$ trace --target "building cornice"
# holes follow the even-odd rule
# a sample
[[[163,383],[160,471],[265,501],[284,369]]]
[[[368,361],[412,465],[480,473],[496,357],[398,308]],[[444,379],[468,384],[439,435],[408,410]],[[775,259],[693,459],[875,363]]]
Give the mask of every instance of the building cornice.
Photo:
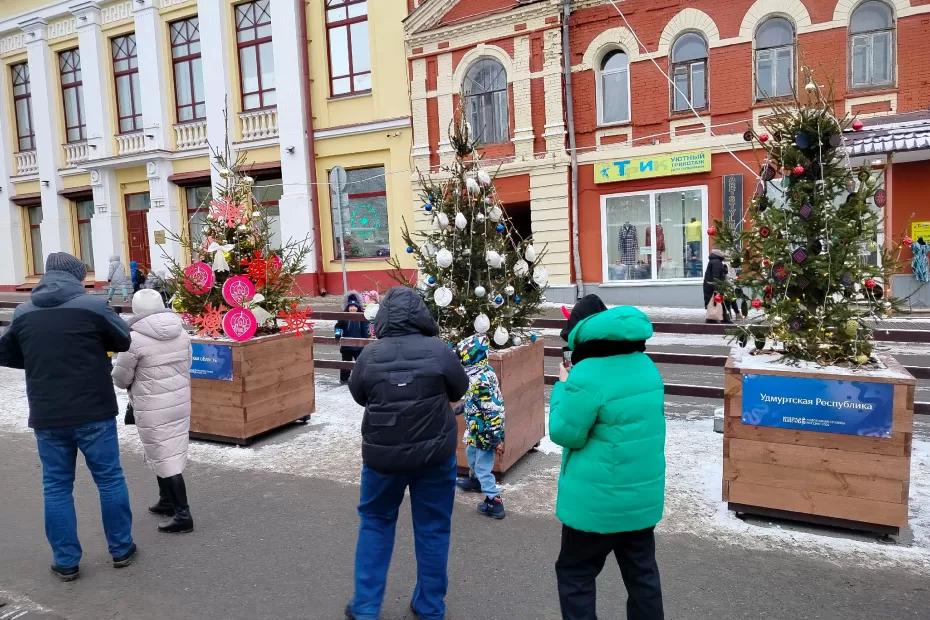
[[[558,6],[550,2],[545,2],[516,7],[509,11],[493,14],[467,22],[445,26],[419,32],[407,32],[406,39],[409,47],[418,47],[442,41],[454,41],[458,38],[473,34],[477,31],[485,31],[502,26],[528,21],[535,18],[554,16],[559,16]],[[520,36],[520,32],[513,32],[514,36]]]

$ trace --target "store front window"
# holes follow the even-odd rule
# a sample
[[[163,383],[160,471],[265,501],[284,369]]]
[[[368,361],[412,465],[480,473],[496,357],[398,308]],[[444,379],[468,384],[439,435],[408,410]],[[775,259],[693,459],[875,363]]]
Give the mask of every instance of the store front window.
[[[342,225],[340,227],[340,214],[334,204],[332,217],[333,227],[334,253],[336,259],[341,258],[340,239],[344,238],[345,255],[347,259],[386,258],[390,256],[385,168],[380,166],[376,167],[347,170],[347,182],[348,204],[341,212]]]
[[[43,218],[43,214],[41,205],[26,207],[28,232],[29,250],[32,266],[32,275],[40,275],[44,274],[44,261],[42,245],[41,229],[41,225]]]
[[[75,200],[76,217],[79,243],[80,258],[87,266],[89,272],[94,272],[95,268],[93,253],[92,220],[94,213],[94,204],[92,199]]]
[[[604,279],[611,282],[668,280],[702,278],[705,252],[705,223],[707,219],[707,187],[697,187],[606,196],[602,198],[603,211]]]

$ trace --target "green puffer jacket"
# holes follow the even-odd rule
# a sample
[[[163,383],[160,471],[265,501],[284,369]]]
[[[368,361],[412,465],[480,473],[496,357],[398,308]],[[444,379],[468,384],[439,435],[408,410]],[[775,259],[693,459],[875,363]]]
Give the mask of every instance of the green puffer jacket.
[[[661,519],[664,507],[665,451],[664,385],[658,369],[645,353],[636,352],[605,357],[589,357],[574,365],[567,381],[557,383],[552,391],[549,425],[551,439],[564,448],[559,484],[556,515],[564,524],[578,530],[603,534],[641,530],[655,526]],[[578,324],[569,335],[569,348],[574,350],[581,344],[596,341],[645,341],[653,335],[652,325],[645,314],[633,307],[617,307],[588,317]]]

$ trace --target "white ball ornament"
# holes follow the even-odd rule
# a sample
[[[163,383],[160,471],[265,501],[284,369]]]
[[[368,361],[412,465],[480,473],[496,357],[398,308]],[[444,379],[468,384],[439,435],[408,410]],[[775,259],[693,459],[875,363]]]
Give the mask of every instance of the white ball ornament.
[[[808,83],[807,83],[805,87],[807,92],[812,93],[814,93],[817,89],[816,83],[810,82]]]
[[[490,321],[489,317],[485,314],[481,312],[475,319],[473,323],[476,333],[481,334],[485,334],[490,328]]]
[[[475,218],[476,222],[480,224],[485,222],[486,218],[486,217],[483,213],[479,213],[475,215]]]
[[[485,187],[489,187],[492,181],[490,176],[485,170],[480,170],[477,174],[477,179],[480,184]]]
[[[446,307],[450,305],[453,299],[453,294],[451,290],[445,286],[440,286],[434,293],[434,300],[438,307]]]
[[[483,298],[486,294],[486,289],[482,286],[480,285],[474,288],[474,295],[479,298]]]
[[[547,270],[544,268],[538,268],[534,270],[533,276],[533,280],[536,285],[540,288],[545,288],[548,282],[548,278],[549,276]]]
[[[444,213],[439,212],[436,216],[436,222],[438,226],[439,230],[444,230],[449,227],[449,217]]]
[[[457,229],[462,230],[466,228],[468,223],[465,215],[460,212],[458,212],[455,217],[455,225]]]
[[[480,186],[477,180],[471,177],[467,177],[465,182],[466,188],[470,194],[475,195],[480,194],[481,190]]]
[[[451,252],[447,249],[440,249],[436,254],[436,261],[439,266],[444,269],[450,267],[453,262],[453,256]]]
[[[490,267],[495,269],[500,268],[503,264],[503,260],[500,254],[492,250],[486,251],[486,261]]]
[[[499,346],[504,346],[508,342],[509,338],[509,333],[507,329],[500,325],[494,332],[493,341]]]
[[[488,218],[495,222],[499,222],[503,217],[503,212],[500,207],[495,205],[489,210],[487,214]]]
[[[524,254],[526,261],[530,263],[534,263],[537,257],[537,253],[534,246],[531,244],[526,247]]]
[[[523,341],[521,337],[519,336],[514,336],[512,340],[513,340],[513,345],[518,346],[522,345]]]
[[[513,296],[515,292],[515,287],[509,285],[505,287],[504,291],[507,296]]]
[[[528,275],[529,271],[529,266],[527,262],[521,259],[514,264],[513,270],[515,274],[519,277],[524,277]]]

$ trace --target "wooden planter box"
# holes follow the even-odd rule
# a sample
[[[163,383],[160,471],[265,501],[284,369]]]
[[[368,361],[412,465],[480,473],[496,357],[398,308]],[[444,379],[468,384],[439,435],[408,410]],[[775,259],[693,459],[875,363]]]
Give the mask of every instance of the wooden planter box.
[[[191,437],[246,445],[259,435],[293,422],[307,419],[315,410],[315,394],[312,332],[307,332],[299,337],[291,333],[260,337],[240,343],[210,340],[192,339],[196,343],[227,346],[232,350],[232,381],[192,378],[192,394]]]
[[[505,451],[496,457],[494,473],[503,474],[528,452],[534,449],[545,435],[544,342],[540,339],[535,342],[500,351],[491,350],[488,356],[500,382],[505,405]],[[468,466],[464,444],[460,441],[457,456],[460,471],[468,471]],[[465,429],[464,416],[457,416],[459,437],[463,437]]]
[[[879,371],[852,371],[788,366],[765,362],[762,356],[748,356],[738,359],[733,354],[726,365],[725,398],[723,497],[731,510],[894,535],[907,524],[915,379],[890,357],[880,357],[887,369]],[[773,396],[803,401],[770,404]],[[815,396],[820,388],[843,396]],[[812,426],[834,430],[797,430],[797,426]]]

